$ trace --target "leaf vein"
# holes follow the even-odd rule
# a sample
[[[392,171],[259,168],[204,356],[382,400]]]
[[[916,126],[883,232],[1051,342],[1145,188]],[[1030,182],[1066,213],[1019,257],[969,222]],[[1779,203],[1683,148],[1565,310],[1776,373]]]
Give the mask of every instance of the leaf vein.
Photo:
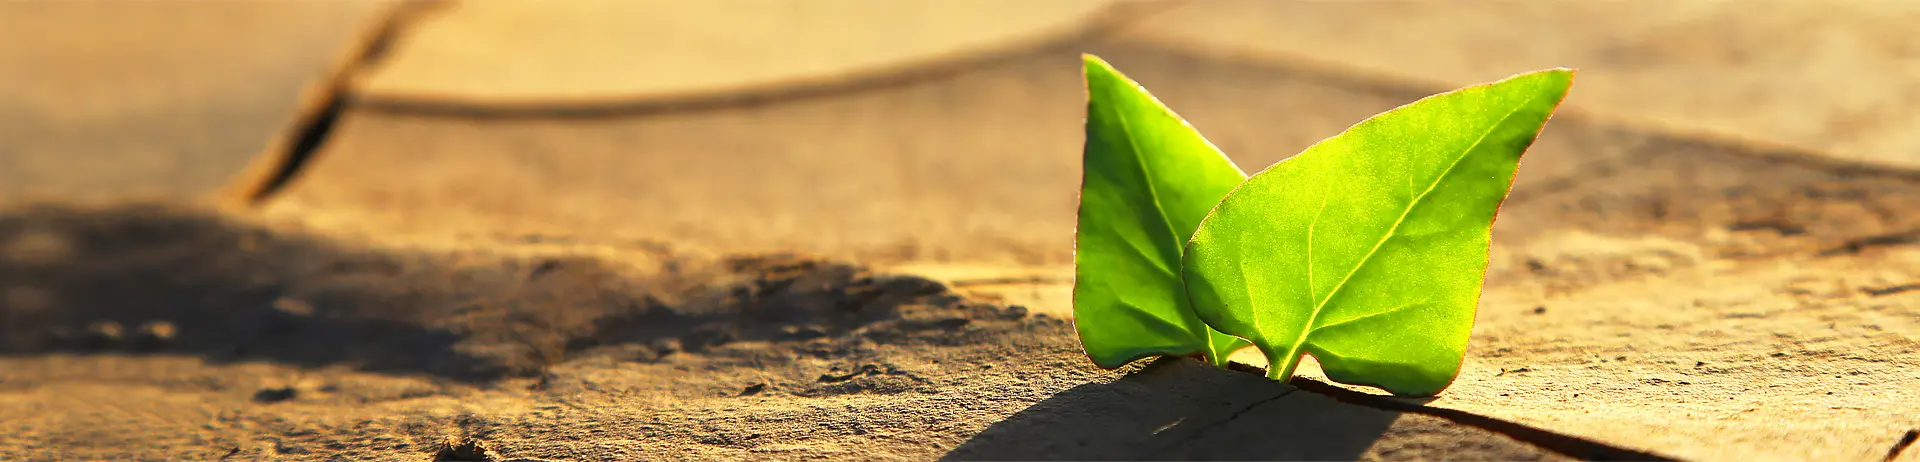
[[[1250,259],[1238,259],[1238,267],[1241,279],[1237,285],[1241,287],[1248,301],[1249,308],[1247,312],[1253,328],[1253,336],[1259,336],[1265,344],[1265,330],[1262,321],[1263,317],[1258,314],[1263,312],[1259,307],[1259,302],[1252,292],[1252,284],[1247,281],[1247,263]],[[1275,358],[1269,358],[1270,363],[1277,363]],[[1245,235],[1246,231],[1242,229],[1240,234]],[[1249,242],[1243,238],[1238,242]]]
[[[1178,233],[1164,207],[1157,187],[1152,180],[1151,174],[1130,123],[1127,118],[1119,114],[1117,109],[1109,107],[1108,109],[1119,123],[1134,161],[1139,168],[1141,182],[1145,185],[1148,194],[1161,222],[1174,240],[1174,248],[1182,247]],[[1178,278],[1179,273],[1174,271],[1162,259],[1150,259],[1158,270]]]
[[[1409,214],[1474,151],[1494,133],[1523,108],[1529,107],[1539,96],[1529,96],[1526,102],[1516,105],[1456,157],[1439,176],[1417,196],[1413,198],[1399,215],[1396,220],[1382,236],[1354,266],[1324,297],[1317,301],[1314,309],[1310,312],[1308,322],[1290,349],[1296,351],[1304,344],[1313,330],[1312,326],[1331,299],[1341,291],[1352,278],[1356,274],[1369,263],[1383,245],[1394,236]]]
[[[1313,293],[1314,289],[1315,266],[1313,265],[1314,259],[1315,236],[1318,222],[1330,200],[1329,196],[1323,196],[1323,200],[1312,220],[1309,223],[1306,246],[1306,275],[1306,293],[1310,302],[1317,298]]]
[[[1317,331],[1338,326],[1362,321],[1371,318],[1387,315],[1422,305],[1424,303],[1414,303],[1398,306],[1394,308],[1332,323],[1316,327],[1310,327],[1310,331]]]

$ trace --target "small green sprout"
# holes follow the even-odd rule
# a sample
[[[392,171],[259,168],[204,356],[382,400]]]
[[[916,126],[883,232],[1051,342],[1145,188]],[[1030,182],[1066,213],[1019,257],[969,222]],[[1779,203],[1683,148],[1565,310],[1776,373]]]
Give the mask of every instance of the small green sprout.
[[[1573,70],[1552,68],[1440,94],[1374,116],[1248,178],[1190,126],[1136,84],[1091,54],[1085,57],[1089,97],[1083,186],[1076,247],[1075,324],[1087,353],[1099,366],[1113,368],[1139,358],[1160,355],[1201,355],[1216,365],[1249,342],[1267,357],[1272,379],[1289,379],[1303,354],[1313,354],[1332,381],[1377,387],[1402,397],[1438,394],[1458,376],[1488,264],[1492,221],[1511,187],[1520,159],[1570,88]]]

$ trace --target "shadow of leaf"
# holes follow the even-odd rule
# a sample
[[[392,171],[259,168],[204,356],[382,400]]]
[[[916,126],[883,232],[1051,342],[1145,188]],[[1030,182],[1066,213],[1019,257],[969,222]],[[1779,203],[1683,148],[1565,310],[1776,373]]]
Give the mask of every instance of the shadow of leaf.
[[[1213,368],[1189,359],[1162,359],[1115,382],[1083,384],[1055,395],[989,427],[945,456],[942,460],[1355,460],[1414,457],[1522,460],[1554,458],[1551,453],[1506,437],[1428,417],[1347,404],[1255,375]]]

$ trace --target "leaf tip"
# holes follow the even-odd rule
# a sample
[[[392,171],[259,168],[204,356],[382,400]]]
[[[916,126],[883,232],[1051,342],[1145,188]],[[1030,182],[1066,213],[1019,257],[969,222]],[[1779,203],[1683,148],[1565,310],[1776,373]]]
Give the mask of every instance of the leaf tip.
[[[1566,67],[1554,67],[1517,74],[1502,80],[1482,85],[1487,86],[1517,85],[1522,87],[1534,89],[1544,95],[1548,95],[1554,109],[1558,108],[1570,91],[1577,73],[1577,69]]]
[[[1554,67],[1550,68],[1541,69],[1514,75],[1501,81],[1531,79],[1544,79],[1570,82],[1577,72],[1577,68],[1561,67]]]
[[[1082,53],[1084,68],[1085,78],[1091,81],[1097,76],[1106,77],[1117,75],[1119,72],[1103,59],[1095,55],[1087,53]]]
[[[1546,74],[1560,86],[1570,88],[1578,73],[1578,68],[1562,67],[1555,67],[1534,72],[1534,74]]]

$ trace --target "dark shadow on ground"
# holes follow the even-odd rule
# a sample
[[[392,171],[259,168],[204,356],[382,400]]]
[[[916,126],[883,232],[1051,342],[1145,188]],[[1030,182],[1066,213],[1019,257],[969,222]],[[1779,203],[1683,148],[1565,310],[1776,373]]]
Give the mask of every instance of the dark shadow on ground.
[[[702,260],[678,258],[661,249],[643,250],[659,257],[615,264],[594,256],[513,256],[485,249],[420,252],[370,247],[249,224],[208,211],[156,205],[129,205],[98,208],[35,204],[0,210],[0,355],[17,356],[53,353],[194,355],[214,363],[263,360],[308,367],[348,365],[365,371],[432,375],[469,383],[538,374],[577,350],[611,344],[629,344],[641,361],[741,341],[802,341],[825,337],[879,341],[966,324],[982,306],[963,303],[939,283],[918,278],[875,276],[858,267],[796,257],[766,256]]]
[[[464,297],[454,278],[484,276],[451,271],[438,261],[422,257],[352,250],[308,237],[282,235],[225,220],[213,214],[158,206],[120,206],[96,209],[41,205],[0,212],[0,319],[6,320],[0,354],[25,355],[51,352],[196,355],[214,363],[266,360],[311,367],[345,363],[369,371],[426,373],[464,380],[490,379],[505,373],[503,363],[455,347],[471,333],[443,318],[463,311],[449,305]]]
[[[945,456],[942,460],[1354,460],[1393,459],[1398,454],[1442,454],[1463,459],[1534,460],[1559,458],[1546,450],[1502,435],[1428,416],[1346,404],[1324,395],[1275,382],[1254,374],[1212,368],[1192,359],[1162,360],[1112,383],[1091,383],[1071,388],[996,423]]]
[[[1352,460],[1358,458],[1393,425],[1400,413],[1343,405],[1258,376],[1208,367],[1193,360],[1160,360],[1141,371],[1110,383],[1090,383],[1069,389],[996,423],[947,455],[944,460],[1209,460],[1232,459]]]

